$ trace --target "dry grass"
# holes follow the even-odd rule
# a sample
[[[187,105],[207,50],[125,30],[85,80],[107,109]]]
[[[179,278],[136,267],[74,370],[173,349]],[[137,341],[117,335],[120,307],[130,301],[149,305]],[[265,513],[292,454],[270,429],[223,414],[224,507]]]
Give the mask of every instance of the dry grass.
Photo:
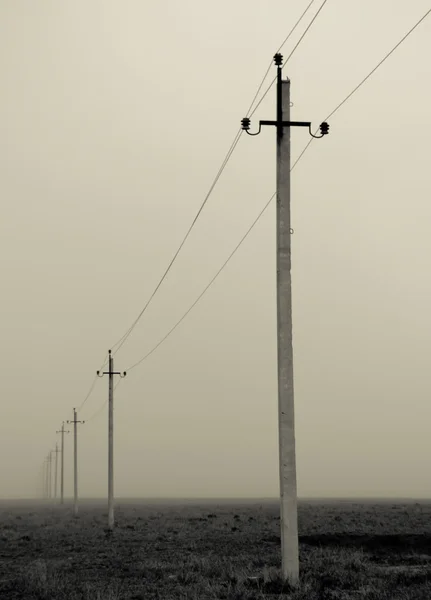
[[[300,504],[300,540],[301,586],[291,591],[280,578],[279,520],[277,504],[162,505],[120,503],[117,509],[117,525],[113,535],[106,531],[106,508],[95,503],[83,504],[79,519],[74,519],[69,507],[21,504],[13,507],[0,504],[0,598],[7,600],[186,600],[254,600],[271,599],[312,600],[431,600],[431,505],[403,504],[310,503]]]

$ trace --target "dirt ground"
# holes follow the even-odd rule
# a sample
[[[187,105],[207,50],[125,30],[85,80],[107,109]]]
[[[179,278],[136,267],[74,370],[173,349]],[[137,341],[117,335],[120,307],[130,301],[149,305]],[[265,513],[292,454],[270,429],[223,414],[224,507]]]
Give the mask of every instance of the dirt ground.
[[[431,503],[300,502],[299,514],[301,584],[296,590],[289,590],[280,577],[279,507],[277,503],[191,503],[159,503],[119,501],[116,507],[117,524],[113,534],[106,530],[106,505],[95,502],[82,502],[78,518],[74,518],[69,504],[62,506],[34,502],[0,503],[0,600],[138,600],[205,599],[244,600],[280,599],[305,600],[356,599],[379,600],[431,600]]]

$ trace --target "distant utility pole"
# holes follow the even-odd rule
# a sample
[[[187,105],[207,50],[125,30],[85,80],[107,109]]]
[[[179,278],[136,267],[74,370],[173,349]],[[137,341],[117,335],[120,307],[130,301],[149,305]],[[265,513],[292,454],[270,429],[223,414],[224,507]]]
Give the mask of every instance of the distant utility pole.
[[[109,376],[109,390],[108,425],[108,527],[111,531],[114,527],[114,497],[113,474],[113,392],[113,379],[114,375],[118,375],[121,377],[126,377],[126,372],[114,372],[114,362],[110,349],[109,352],[108,372],[101,373],[97,370],[97,375],[102,378],[104,374]]]
[[[46,498],[49,499],[49,459],[48,454],[47,457],[45,459],[45,490]]]
[[[48,497],[48,460],[46,456],[43,462],[43,496],[46,500]]]
[[[58,447],[58,443],[56,443],[55,450],[54,449],[55,457],[55,471],[54,490],[54,498],[57,498],[57,493],[58,487],[57,483],[58,479],[58,455],[59,451]]]
[[[85,421],[77,421],[77,413],[75,407],[73,410],[73,421],[67,421],[68,424],[73,423],[74,425],[74,515],[77,516],[78,512],[78,476],[77,455],[77,423],[85,423]]]
[[[246,118],[242,120],[242,129],[252,136],[260,133],[262,125],[276,126],[277,152],[277,284],[278,377],[279,453],[279,461],[281,512],[280,516],[281,530],[282,568],[283,577],[293,585],[297,585],[299,576],[296,464],[295,447],[293,365],[291,269],[290,172],[291,168],[290,131],[291,126],[307,127],[313,137],[322,137],[330,131],[327,123],[321,123],[320,128],[321,135],[317,136],[313,135],[310,122],[300,122],[290,121],[290,79],[282,80],[282,54],[276,54],[273,59],[277,67],[277,112],[275,121],[260,121],[258,133],[249,133],[250,119]]]
[[[37,480],[36,491],[37,496],[39,496],[39,492],[41,495],[43,499],[44,497],[44,467],[43,462],[40,467],[40,469]]]
[[[64,434],[66,433],[70,433],[69,431],[65,431],[64,428],[64,422],[63,420],[61,430],[60,430],[55,433],[60,434],[61,434],[61,483],[60,488],[61,486],[61,499],[60,501],[62,505],[64,502]]]
[[[52,499],[52,451],[51,449],[48,455],[48,497]]]

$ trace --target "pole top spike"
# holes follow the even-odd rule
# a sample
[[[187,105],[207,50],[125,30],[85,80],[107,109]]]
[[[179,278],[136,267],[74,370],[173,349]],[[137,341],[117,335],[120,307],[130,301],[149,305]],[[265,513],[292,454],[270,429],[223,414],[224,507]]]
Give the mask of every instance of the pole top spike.
[[[282,66],[283,62],[283,56],[279,53],[278,53],[274,55],[274,62],[276,66]]]

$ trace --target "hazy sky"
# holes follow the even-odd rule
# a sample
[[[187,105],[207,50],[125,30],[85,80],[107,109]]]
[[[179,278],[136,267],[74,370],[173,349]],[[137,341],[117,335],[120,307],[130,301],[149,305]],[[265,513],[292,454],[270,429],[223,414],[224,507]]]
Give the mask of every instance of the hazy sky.
[[[35,496],[43,458],[59,436],[54,433],[83,400],[108,348],[124,333],[148,299],[205,196],[274,53],[309,0],[233,1],[171,0],[1,0],[0,9],[1,310],[0,497]],[[298,491],[300,495],[431,496],[431,391],[430,364],[431,298],[430,257],[431,181],[429,160],[431,132],[430,16],[330,122],[330,136],[313,144],[293,172],[292,183],[294,350]],[[119,385],[115,400],[115,496],[277,496],[278,466],[275,303],[275,212],[272,206],[205,297],[165,343]],[[150,350],[188,308],[227,257],[275,190],[275,138],[270,128],[257,137],[243,137],[174,268],[132,336],[115,357],[115,370],[124,370]],[[292,81],[292,118],[319,124],[429,8],[429,0],[329,0],[284,71]],[[105,496],[107,481],[107,408],[80,430],[80,494]],[[104,404],[108,390],[106,377],[97,386],[79,416],[88,419]],[[275,117],[275,88],[262,104],[253,121]],[[292,131],[292,154],[295,159],[309,139],[305,129]],[[72,494],[72,435],[66,445],[66,494]],[[320,0],[283,51],[286,57],[320,4]]]

